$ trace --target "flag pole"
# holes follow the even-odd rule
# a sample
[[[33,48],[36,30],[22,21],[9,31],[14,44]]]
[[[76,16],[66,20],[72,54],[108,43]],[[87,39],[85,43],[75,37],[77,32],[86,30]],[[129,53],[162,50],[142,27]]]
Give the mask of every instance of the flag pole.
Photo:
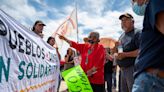
[[[77,35],[77,43],[79,43],[79,34],[78,23],[77,10],[77,0],[75,0],[75,4],[76,14],[76,25],[77,29],[76,27]],[[78,53],[79,53],[76,49],[76,56],[80,56],[79,55]]]
[[[65,20],[62,24],[60,24],[56,31],[51,35],[55,37],[59,29],[64,23],[68,21],[69,20]]]
[[[76,20],[77,32],[77,44],[79,41],[79,32],[78,27],[78,23],[77,10],[77,0],[75,0],[75,4],[76,14]]]
[[[61,24],[60,24],[56,31],[51,35],[51,36],[55,38],[57,36],[55,35],[58,34],[58,31],[61,26],[68,21],[66,20]],[[56,39],[55,40],[55,44],[57,48],[58,46],[58,45],[56,41]]]

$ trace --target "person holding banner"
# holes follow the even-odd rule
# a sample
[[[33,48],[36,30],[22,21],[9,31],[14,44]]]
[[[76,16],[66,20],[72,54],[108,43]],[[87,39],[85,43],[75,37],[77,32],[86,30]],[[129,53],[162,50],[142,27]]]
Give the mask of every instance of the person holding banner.
[[[55,38],[50,36],[47,40],[47,43],[51,45],[53,47],[55,44]],[[60,74],[59,73],[59,78],[58,85],[57,92],[59,91],[60,83],[61,83],[61,79],[62,79]],[[56,51],[58,56],[59,62],[61,60],[61,56],[58,50],[58,47],[56,47]]]
[[[84,71],[88,77],[89,80],[91,84],[92,88],[94,92],[103,92],[105,91],[104,84],[104,72],[105,56],[105,50],[103,46],[97,43],[99,43],[99,33],[97,32],[91,32],[89,35],[88,39],[89,45],[88,43],[80,44],[73,41],[69,40],[65,37],[61,35],[59,35],[59,38],[66,41],[66,42],[70,44],[70,46],[74,48],[80,52],[82,60],[81,61],[81,66]]]
[[[53,47],[55,44],[55,38],[54,37],[50,37],[47,39],[47,43],[51,45]],[[61,56],[58,50],[58,47],[56,47],[56,50],[59,60],[61,60]]]
[[[42,33],[44,26],[46,26],[42,21],[38,20],[34,23],[34,24],[32,28],[33,33],[34,32],[42,38],[43,38],[43,34]]]

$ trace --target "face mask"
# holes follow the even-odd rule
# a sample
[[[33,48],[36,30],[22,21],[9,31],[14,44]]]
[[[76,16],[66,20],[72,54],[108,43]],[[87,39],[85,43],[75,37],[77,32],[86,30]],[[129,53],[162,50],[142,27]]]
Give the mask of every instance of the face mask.
[[[92,44],[95,42],[92,40],[88,40],[89,43]]]
[[[148,4],[144,4],[141,6],[138,5],[136,1],[133,5],[133,10],[137,15],[144,16],[147,5]]]

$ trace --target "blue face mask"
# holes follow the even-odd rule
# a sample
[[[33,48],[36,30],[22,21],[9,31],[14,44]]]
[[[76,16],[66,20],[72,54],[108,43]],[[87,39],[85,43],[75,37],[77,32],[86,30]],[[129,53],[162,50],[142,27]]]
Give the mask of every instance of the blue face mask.
[[[148,4],[144,4],[140,6],[136,3],[138,2],[135,2],[133,5],[133,10],[137,15],[144,16],[147,5]]]

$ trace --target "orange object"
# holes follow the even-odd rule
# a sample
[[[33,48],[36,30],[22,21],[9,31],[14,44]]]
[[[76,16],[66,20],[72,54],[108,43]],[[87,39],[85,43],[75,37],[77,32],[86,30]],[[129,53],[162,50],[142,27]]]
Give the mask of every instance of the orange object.
[[[103,48],[110,48],[111,49],[115,47],[116,40],[115,40],[111,38],[101,38],[99,44],[101,44],[105,47]]]

